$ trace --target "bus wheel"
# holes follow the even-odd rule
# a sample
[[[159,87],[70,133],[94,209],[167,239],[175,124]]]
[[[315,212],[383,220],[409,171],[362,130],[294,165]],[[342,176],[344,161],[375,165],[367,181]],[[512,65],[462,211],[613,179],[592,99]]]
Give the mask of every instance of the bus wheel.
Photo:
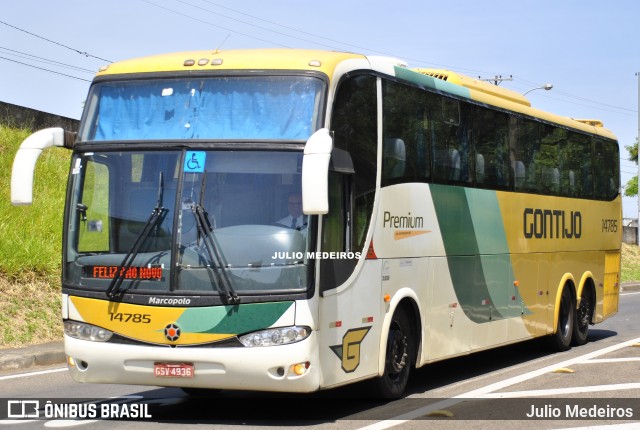
[[[572,343],[575,346],[584,345],[587,341],[589,326],[591,318],[592,306],[592,297],[590,288],[585,288],[580,299],[580,304],[575,313],[575,318],[573,330]]]
[[[575,310],[569,289],[566,286],[563,290],[560,302],[560,307],[558,321],[558,327],[556,333],[552,335],[551,342],[553,349],[557,351],[565,351],[571,348],[572,337],[574,329],[573,329],[575,321]]]
[[[397,310],[394,315],[390,325],[386,349],[385,363],[384,372],[382,376],[376,380],[378,392],[381,397],[389,399],[393,399],[401,397],[407,385],[412,361],[413,341],[410,326],[410,321],[403,310]]]

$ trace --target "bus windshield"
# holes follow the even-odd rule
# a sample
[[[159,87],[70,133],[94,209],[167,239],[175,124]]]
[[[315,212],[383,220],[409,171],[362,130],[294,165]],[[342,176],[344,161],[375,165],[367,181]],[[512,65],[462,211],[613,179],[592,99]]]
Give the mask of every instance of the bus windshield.
[[[307,289],[310,222],[301,211],[300,189],[302,152],[185,150],[184,151],[100,152],[77,154],[73,162],[68,220],[69,231],[65,251],[64,281],[67,285],[111,293],[114,278],[121,278],[120,292],[166,292],[231,295],[302,292]]]
[[[197,77],[191,76],[184,78],[131,80],[104,82],[93,85],[87,100],[86,116],[80,134],[81,140],[85,141],[201,139],[305,140],[315,131],[324,83],[321,79],[308,76],[277,76],[255,75],[251,76]]]

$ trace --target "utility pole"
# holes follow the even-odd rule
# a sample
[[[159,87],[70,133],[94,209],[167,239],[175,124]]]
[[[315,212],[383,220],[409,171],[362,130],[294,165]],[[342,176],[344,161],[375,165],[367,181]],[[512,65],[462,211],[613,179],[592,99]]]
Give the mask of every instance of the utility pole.
[[[501,75],[495,75],[495,77],[493,78],[482,78],[481,76],[477,76],[479,80],[493,82],[496,86],[500,84],[503,81],[513,81],[513,79],[512,75],[509,75],[509,77],[504,77]]]
[[[639,153],[637,161],[638,161],[638,191],[637,195],[638,201],[638,219],[636,224],[637,226],[637,245],[640,245],[640,71],[635,74],[638,78],[638,136],[638,143],[639,141],[638,147]]]

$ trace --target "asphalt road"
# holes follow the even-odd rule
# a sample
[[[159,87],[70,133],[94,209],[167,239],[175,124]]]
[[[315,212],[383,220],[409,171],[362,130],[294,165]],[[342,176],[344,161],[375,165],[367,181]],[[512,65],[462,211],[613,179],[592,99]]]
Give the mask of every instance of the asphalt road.
[[[531,341],[423,367],[413,374],[406,398],[390,403],[367,398],[367,385],[363,384],[309,395],[276,395],[269,393],[223,392],[213,397],[188,397],[178,389],[115,385],[87,385],[74,382],[60,365],[0,372],[0,413],[5,412],[9,401],[14,415],[33,411],[33,401],[40,402],[40,419],[22,419],[0,420],[0,427],[15,429],[42,429],[46,427],[82,427],[94,429],[127,429],[202,428],[202,424],[221,429],[287,427],[291,428],[384,430],[388,428],[487,429],[556,429],[573,428],[640,429],[640,291],[622,294],[619,314],[603,323],[592,327],[588,344],[563,353],[549,353],[542,341]],[[104,411],[109,416],[143,415],[139,420],[100,419]],[[78,399],[95,399],[72,412],[68,403],[77,404]],[[45,405],[48,400],[63,404],[56,407]],[[85,418],[69,419],[74,413]]]

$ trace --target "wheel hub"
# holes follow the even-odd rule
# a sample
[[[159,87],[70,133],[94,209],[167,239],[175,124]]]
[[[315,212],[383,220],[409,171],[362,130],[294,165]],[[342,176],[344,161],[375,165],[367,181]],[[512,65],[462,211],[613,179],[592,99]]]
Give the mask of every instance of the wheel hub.
[[[406,365],[407,347],[406,336],[402,336],[401,334],[396,331],[394,334],[392,346],[391,357],[391,363],[394,373],[400,373]]]

